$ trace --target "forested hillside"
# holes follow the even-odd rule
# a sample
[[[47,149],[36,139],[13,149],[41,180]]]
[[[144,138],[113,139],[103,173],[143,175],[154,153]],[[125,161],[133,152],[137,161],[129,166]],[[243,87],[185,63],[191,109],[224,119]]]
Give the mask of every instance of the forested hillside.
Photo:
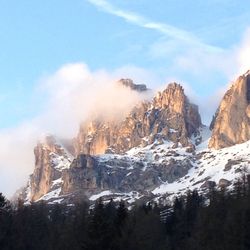
[[[211,190],[206,198],[196,192],[198,191],[189,192],[183,197],[176,198],[172,205],[162,207],[152,204],[137,205],[130,210],[126,209],[126,204],[122,201],[118,204],[112,201],[103,205],[102,200],[98,200],[93,208],[89,210],[89,205],[83,201],[73,206],[61,205],[50,205],[43,203],[36,203],[29,205],[24,205],[21,201],[15,206],[11,205],[1,194],[0,199],[0,249],[21,249],[25,250],[32,249],[43,249],[54,250],[58,249],[115,250],[158,250],[162,249],[181,250],[215,250],[219,249],[234,250],[240,249],[245,250],[250,249],[250,180],[249,176],[239,181],[231,191],[221,190]]]

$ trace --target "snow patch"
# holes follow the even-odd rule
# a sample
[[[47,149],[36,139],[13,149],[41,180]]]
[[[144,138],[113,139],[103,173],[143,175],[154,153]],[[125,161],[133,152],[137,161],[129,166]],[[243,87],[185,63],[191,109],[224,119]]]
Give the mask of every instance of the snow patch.
[[[58,189],[51,191],[48,193],[44,195],[39,199],[37,201],[45,200],[49,201],[48,200],[59,197],[59,196],[61,192],[61,188],[58,188]]]
[[[92,195],[89,199],[89,200],[94,201],[102,197],[103,196],[111,195],[113,193],[111,191],[107,190],[106,191],[102,191],[101,193],[94,195]]]

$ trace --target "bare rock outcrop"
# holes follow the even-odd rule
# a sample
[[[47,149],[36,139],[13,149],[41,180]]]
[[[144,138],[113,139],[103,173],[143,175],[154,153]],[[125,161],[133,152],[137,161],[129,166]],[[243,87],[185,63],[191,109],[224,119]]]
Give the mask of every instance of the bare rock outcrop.
[[[118,84],[122,84],[122,85],[131,89],[134,90],[141,92],[147,91],[148,90],[146,85],[144,84],[136,84],[132,81],[134,80],[128,79],[122,79],[118,81]]]
[[[30,190],[28,200],[35,201],[40,199],[49,200],[53,197],[63,196],[67,197],[73,194],[79,197],[89,197],[105,190],[109,190],[115,193],[129,193],[134,191],[139,193],[150,192],[163,183],[171,183],[186,175],[193,164],[193,152],[195,148],[190,139],[193,134],[197,134],[201,125],[201,119],[196,105],[190,103],[184,92],[183,88],[178,84],[172,83],[163,91],[158,93],[151,101],[144,101],[134,107],[123,120],[116,120],[100,117],[86,121],[81,124],[79,133],[72,148],[70,140],[57,142],[55,138],[51,136],[46,137],[43,143],[38,143],[35,149],[35,168],[29,182],[29,187],[25,190]],[[162,160],[159,155],[154,157],[144,153],[137,157],[129,157],[123,154],[133,148],[140,146],[144,147],[150,145],[152,152],[165,143],[165,139],[171,145],[166,160]],[[138,85],[127,79],[122,79],[119,83],[138,92],[149,91],[145,85]],[[185,157],[178,158],[178,149],[181,145],[186,147]],[[104,153],[110,153],[105,156],[97,156]],[[161,149],[158,153],[164,154]],[[175,144],[176,150],[171,146]],[[172,156],[177,158],[172,160]]]
[[[164,182],[172,183],[173,182],[187,174],[189,169],[192,167],[192,158],[183,160],[172,160],[162,163],[157,162],[145,163],[139,159],[136,161],[130,159],[126,157],[122,157],[116,158],[116,156],[110,156],[106,159],[96,156],[85,155],[81,154],[72,163],[69,169],[64,170],[62,177],[63,182],[62,187],[62,195],[75,194],[83,194],[87,197],[104,190],[109,190],[120,193],[120,192],[127,193],[135,191],[142,193],[146,190],[151,191]]]
[[[147,145],[152,143],[156,140],[169,140],[174,142],[178,142],[184,146],[188,146],[189,142],[188,138],[193,134],[198,132],[198,129],[201,125],[201,119],[196,105],[190,103],[187,97],[185,96],[183,88],[179,84],[173,83],[168,85],[164,91],[158,93],[156,97],[150,102],[143,102],[135,107],[123,121],[108,121],[100,119],[96,119],[91,121],[85,122],[81,124],[79,133],[75,141],[75,149],[76,155],[83,154],[89,154],[91,155],[102,154],[106,152],[122,153],[134,147],[141,145]]]
[[[213,129],[212,136],[209,142],[209,147],[212,148],[218,149],[231,146],[237,144],[245,142],[250,140],[250,72],[247,73],[239,77],[236,81],[226,93],[224,96],[216,113],[210,127]]]
[[[45,137],[43,142],[38,143],[34,150],[35,158],[35,168],[33,173],[30,177],[30,190],[29,199],[32,201],[38,199],[49,191],[50,191],[53,185],[53,181],[60,178],[62,174],[63,169],[68,167],[71,161],[67,153],[64,148],[57,143],[55,138],[51,136]]]
[[[223,179],[223,178],[219,180],[218,186],[221,188],[225,188],[229,186],[230,184],[231,186],[231,182],[226,179]]]

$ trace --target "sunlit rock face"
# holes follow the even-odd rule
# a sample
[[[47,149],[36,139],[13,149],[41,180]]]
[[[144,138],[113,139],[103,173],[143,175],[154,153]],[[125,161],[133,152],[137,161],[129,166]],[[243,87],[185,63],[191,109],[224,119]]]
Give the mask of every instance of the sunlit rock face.
[[[213,130],[212,136],[209,143],[209,147],[217,149],[226,147],[245,142],[250,140],[250,72],[247,73],[239,77],[231,87],[226,93],[223,98],[218,109],[211,126]]]
[[[33,174],[31,175],[29,184],[30,191],[29,198],[32,202],[38,199],[49,191],[53,188],[53,181],[61,178],[62,172],[63,169],[68,168],[71,163],[71,160],[65,149],[57,143],[55,138],[51,136],[45,137],[43,142],[38,143],[34,150],[35,158],[35,168]]]
[[[201,125],[201,119],[196,105],[190,103],[187,97],[185,96],[183,88],[179,84],[173,83],[168,85],[164,91],[158,93],[156,97],[151,101],[143,102],[139,104],[122,120],[109,121],[104,119],[97,119],[87,122],[82,123],[80,129],[79,133],[75,141],[75,149],[76,155],[83,153],[92,155],[101,154],[106,152],[123,153],[128,150],[141,144],[146,145],[151,144],[155,139],[170,140],[177,143],[179,142],[186,147],[189,144],[188,139],[191,135],[198,132],[198,129]]]
[[[195,163],[194,145],[191,137],[198,137],[202,126],[201,119],[196,105],[190,103],[184,92],[184,90],[179,84],[171,83],[163,91],[158,93],[151,101],[143,101],[134,106],[122,119],[109,119],[104,116],[91,118],[81,124],[79,133],[73,141],[73,145],[67,141],[57,140],[51,136],[46,137],[43,142],[39,143],[34,150],[35,156],[35,169],[29,180],[24,199],[30,201],[47,200],[77,196],[88,198],[104,190],[113,190],[111,192],[135,195],[147,195],[164,182],[172,183],[185,176]],[[117,83],[133,91],[144,92],[149,91],[145,85],[134,84],[130,79],[122,79]],[[137,147],[145,150],[130,155],[127,151],[136,149]]]

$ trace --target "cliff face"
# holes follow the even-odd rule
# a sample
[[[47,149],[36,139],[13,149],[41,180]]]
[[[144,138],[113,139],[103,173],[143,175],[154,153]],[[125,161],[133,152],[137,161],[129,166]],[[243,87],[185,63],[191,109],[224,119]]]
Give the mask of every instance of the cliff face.
[[[62,174],[62,170],[69,167],[71,160],[69,156],[65,150],[56,142],[55,138],[51,136],[47,136],[42,143],[38,143],[34,150],[35,158],[35,168],[33,173],[30,178],[30,200],[37,200],[42,196],[50,191],[53,186],[53,181],[59,179]]]
[[[111,120],[99,118],[82,123],[77,137],[74,142],[74,151],[72,148],[68,141],[64,141],[67,145],[67,151],[64,145],[51,136],[45,138],[44,142],[37,145],[34,151],[35,155],[35,169],[30,178],[28,200],[35,201],[41,199],[48,200],[52,197],[68,197],[74,195],[87,198],[94,194],[107,190],[124,193],[135,192],[142,193],[151,191],[164,182],[172,182],[184,176],[193,165],[193,151],[186,152],[184,157],[180,156],[179,150],[181,146],[194,148],[189,137],[198,134],[202,124],[197,106],[190,103],[184,92],[183,88],[178,84],[172,83],[163,91],[158,93],[152,101],[142,102],[133,108],[123,120]],[[143,92],[148,90],[145,85],[137,85],[127,78],[117,82],[135,91]],[[130,158],[126,152],[130,149],[134,150],[138,145],[145,150]],[[69,152],[74,152],[74,161]],[[105,153],[113,153],[103,156],[97,156]]]
[[[134,191],[139,193],[143,193],[151,191],[161,184],[163,182],[167,181],[171,183],[187,174],[192,165],[193,158],[190,153],[185,160],[171,159],[171,156],[176,156],[176,151],[173,151],[167,155],[168,158],[161,162],[155,161],[152,158],[152,162],[147,162],[148,159],[141,160],[148,156],[141,154],[141,158],[133,159],[126,157],[117,157],[117,155],[108,155],[104,158],[96,156],[80,155],[74,160],[70,168],[64,171],[62,179],[63,181],[61,195],[67,195],[73,193],[81,194],[87,197],[104,190],[110,190],[119,193],[128,193]]]
[[[147,145],[153,143],[156,139],[169,140],[176,142],[180,142],[183,146],[187,146],[189,144],[188,139],[193,133],[196,133],[201,125],[201,119],[196,105],[190,103],[188,99],[185,95],[183,88],[179,85],[175,83],[169,85],[163,92],[158,93],[156,97],[150,102],[144,102],[134,108],[126,118],[122,121],[117,121],[95,120],[81,124],[80,130],[75,142],[75,147],[76,155],[82,154],[92,154],[90,155],[102,154],[106,152],[122,153],[134,147],[141,145]]]
[[[209,147],[217,149],[226,147],[245,142],[250,140],[250,72],[248,72],[244,75],[239,77],[236,81],[226,93],[223,98],[212,122],[211,127],[213,129],[212,136],[209,143]]]

